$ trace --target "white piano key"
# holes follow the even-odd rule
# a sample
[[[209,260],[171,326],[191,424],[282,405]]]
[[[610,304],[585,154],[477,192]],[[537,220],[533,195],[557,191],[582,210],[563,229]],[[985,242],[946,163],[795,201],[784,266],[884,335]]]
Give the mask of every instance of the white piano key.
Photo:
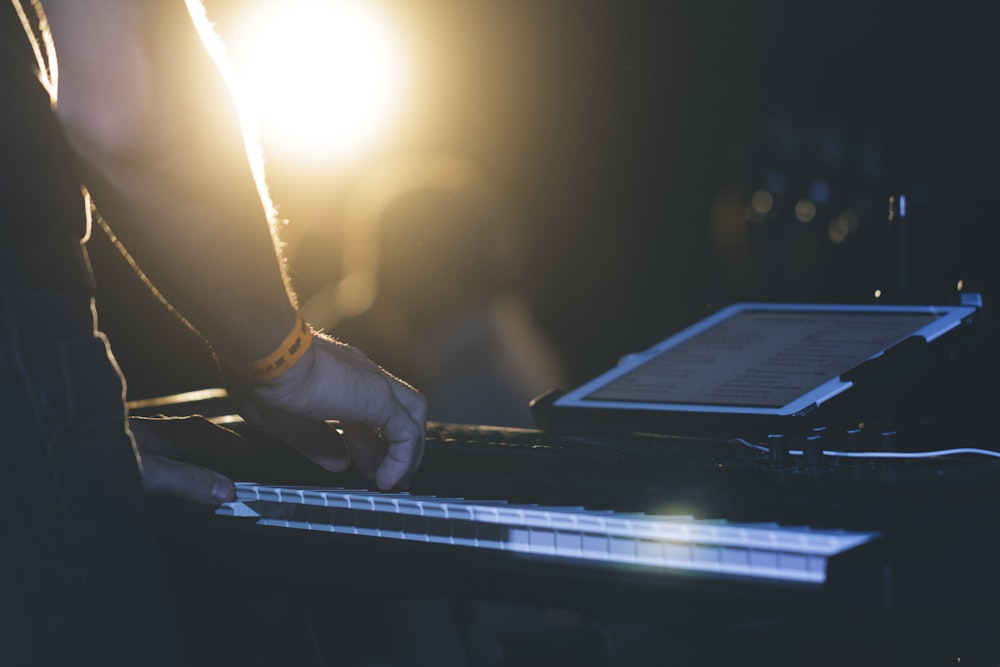
[[[750,574],[750,552],[748,549],[739,547],[720,547],[718,552],[720,567],[726,572],[732,574]]]
[[[450,545],[450,541],[446,538],[439,536],[429,535],[426,541],[428,542],[440,544]]]
[[[680,569],[691,569],[695,559],[693,555],[694,545],[678,543],[666,543],[663,545],[664,553],[664,564],[669,567]]]
[[[501,542],[503,548],[513,551],[531,553],[530,531],[526,528],[517,527],[509,529],[506,540]]]
[[[637,554],[636,551],[636,540],[630,537],[617,535],[612,535],[609,539],[609,558],[619,562],[635,562]]]
[[[348,502],[351,509],[364,510],[371,511],[374,507],[374,501],[372,497],[359,494],[346,494],[345,498]]]
[[[452,504],[445,505],[446,517],[452,522],[452,531],[451,540],[453,544],[460,546],[476,546],[476,532],[474,520],[474,513],[471,507]]]
[[[302,502],[307,505],[322,506],[327,506],[327,499],[325,494],[314,489],[302,489]]]
[[[341,492],[328,492],[324,494],[327,507],[337,507],[346,509],[350,509],[352,506],[351,500],[352,494],[349,492]]]
[[[550,529],[533,527],[529,529],[529,542],[533,553],[548,555],[554,555],[556,552],[556,535],[555,531]]]
[[[398,496],[388,496],[380,498],[373,496],[373,506],[375,510],[379,514],[378,529],[378,535],[381,537],[392,538],[404,538],[403,521],[405,515],[401,510]]]
[[[605,529],[606,519],[612,515],[605,513],[594,514],[589,513],[576,517],[577,525],[581,531],[596,533],[603,533]]]
[[[791,576],[799,576],[808,571],[808,557],[804,555],[784,552],[778,552],[778,569],[787,573]]]
[[[588,511],[583,506],[539,506],[535,506],[536,509],[552,513],[574,513]]]
[[[556,554],[569,557],[583,557],[583,534],[576,531],[563,531],[557,530],[555,533],[555,548]]]
[[[446,504],[438,502],[433,503],[428,503],[423,506],[423,515],[428,517],[443,518],[447,518],[448,512]]]
[[[258,490],[258,500],[280,502],[281,500],[280,489],[273,487],[260,487]]]
[[[578,506],[531,506],[530,511],[544,513],[544,525],[552,526],[554,528],[566,530],[579,530],[579,525],[578,518],[588,512],[585,508]],[[542,521],[536,525],[543,525]]]
[[[663,564],[664,560],[664,546],[661,542],[654,540],[641,539],[636,541],[636,549],[635,554],[636,562],[641,564],[658,566]]]
[[[768,551],[757,549],[748,549],[748,566],[750,571],[773,572],[778,572],[778,553],[773,551]]]
[[[358,495],[354,495],[350,497],[351,509],[356,511],[355,518],[355,529],[357,534],[372,537],[380,537],[380,532],[378,525],[378,517],[375,511],[375,499],[371,497],[367,497]]]
[[[528,525],[525,518],[525,512],[517,507],[498,507],[496,510],[497,522],[505,525],[524,526]]]
[[[479,506],[504,506],[512,504],[508,500],[500,499],[444,499],[442,502],[449,504],[463,504]]]
[[[506,529],[496,521],[478,521],[474,523],[475,529],[475,546],[479,548],[489,548],[501,550],[506,550],[509,539],[508,533],[510,529]],[[493,514],[492,518],[497,518]]]
[[[259,500],[259,488],[255,486],[251,486],[243,484],[236,484],[236,498],[239,500]]]
[[[471,506],[449,503],[444,506],[445,516],[451,519],[458,520],[473,521],[475,518],[475,514],[474,510]]]
[[[582,551],[585,557],[600,560],[608,560],[610,552],[609,536],[598,533],[582,533]]]
[[[471,508],[473,512],[474,520],[480,522],[496,524],[501,522],[498,508],[490,506],[473,505]]]
[[[217,509],[216,513],[224,516],[245,517],[260,517],[261,515],[252,509],[243,502],[239,501],[232,501],[221,504]]]

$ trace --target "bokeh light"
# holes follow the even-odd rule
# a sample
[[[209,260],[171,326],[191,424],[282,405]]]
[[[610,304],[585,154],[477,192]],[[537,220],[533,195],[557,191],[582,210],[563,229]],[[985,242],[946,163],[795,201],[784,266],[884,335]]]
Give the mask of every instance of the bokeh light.
[[[855,232],[859,224],[859,218],[856,212],[851,209],[847,209],[833,218],[828,227],[828,237],[831,242],[835,244],[841,244],[847,239],[849,235]]]
[[[808,199],[802,199],[795,203],[795,216],[798,221],[802,223],[810,223],[816,216],[817,211],[815,203]]]
[[[259,125],[260,136],[269,154],[297,161],[340,163],[355,157],[374,146],[384,136],[403,109],[407,79],[405,51],[399,31],[378,5],[352,0],[291,0],[249,4],[235,23],[227,47],[241,85],[243,95]]]
[[[769,191],[761,189],[754,192],[751,198],[749,216],[751,220],[758,221],[763,221],[774,205],[774,199]]]

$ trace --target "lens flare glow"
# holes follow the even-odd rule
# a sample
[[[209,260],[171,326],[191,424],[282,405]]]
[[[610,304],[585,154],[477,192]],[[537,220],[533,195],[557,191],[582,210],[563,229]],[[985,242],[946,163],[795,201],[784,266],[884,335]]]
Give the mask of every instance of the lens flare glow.
[[[373,4],[354,0],[297,1],[254,4],[238,22],[228,45],[246,104],[251,105],[250,115],[257,117],[264,146],[294,159],[339,162],[355,156],[379,141],[402,106],[406,78],[402,45],[390,21]]]

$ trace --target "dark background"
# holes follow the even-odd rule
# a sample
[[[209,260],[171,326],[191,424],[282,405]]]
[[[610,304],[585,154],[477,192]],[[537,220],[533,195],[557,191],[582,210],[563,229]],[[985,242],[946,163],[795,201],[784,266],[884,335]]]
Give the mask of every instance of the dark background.
[[[385,1],[420,50],[416,102],[386,153],[424,149],[457,151],[494,174],[524,214],[519,220],[525,260],[517,282],[574,384],[607,368],[623,353],[646,347],[718,306],[744,299],[870,302],[876,289],[888,287],[887,197],[905,192],[910,203],[914,300],[951,302],[957,282],[984,293],[988,313],[995,295],[994,204],[998,172],[995,12],[982,2],[768,2],[677,0],[526,0],[517,2]],[[103,238],[95,238],[93,252],[104,310],[103,321],[136,397],[218,384],[204,347],[149,300]],[[365,164],[324,168],[268,157],[271,192],[294,231],[287,251],[296,286],[305,296],[335,270],[336,220],[345,195]],[[797,221],[790,210],[817,178],[829,184],[830,195],[810,224]],[[751,192],[784,181],[771,212],[761,222],[746,219]],[[248,3],[212,0],[206,4],[224,38],[231,13]],[[829,223],[846,209],[854,212],[856,224],[839,244],[829,240]]]

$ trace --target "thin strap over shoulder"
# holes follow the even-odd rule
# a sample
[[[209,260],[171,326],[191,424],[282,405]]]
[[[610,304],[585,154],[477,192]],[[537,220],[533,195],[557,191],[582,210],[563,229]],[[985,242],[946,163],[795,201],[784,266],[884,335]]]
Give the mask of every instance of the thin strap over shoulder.
[[[20,0],[11,0],[15,10],[20,20],[36,58],[38,66],[37,72],[39,80],[48,92],[53,105],[55,104],[58,87],[58,65],[54,45],[43,8],[38,0],[28,0],[28,7]]]

